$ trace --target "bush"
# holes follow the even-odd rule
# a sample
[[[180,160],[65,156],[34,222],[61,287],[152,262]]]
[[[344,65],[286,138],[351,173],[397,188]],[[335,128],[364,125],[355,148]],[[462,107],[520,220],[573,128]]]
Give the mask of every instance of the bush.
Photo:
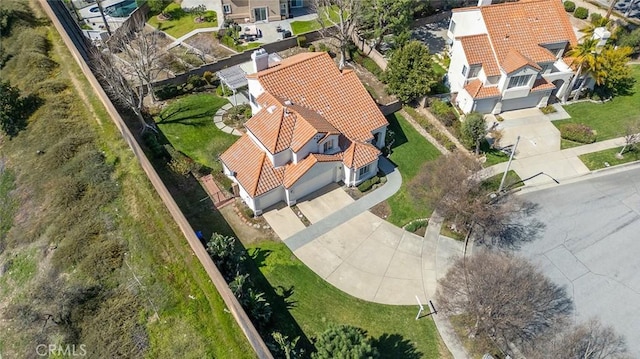
[[[452,107],[447,103],[441,100],[437,99],[432,101],[431,100],[430,108],[433,113],[445,126],[450,127],[454,125],[455,121],[457,121],[457,117]]]
[[[227,86],[219,85],[216,89],[216,93],[218,96],[225,97],[231,96],[233,93]]]
[[[203,75],[203,79],[210,85],[215,81],[216,75],[213,73],[209,71],[205,71]]]
[[[306,47],[306,42],[307,40],[305,36],[298,36],[297,39],[297,43],[299,47]]]
[[[540,109],[543,114],[548,114],[557,112],[556,108],[553,105],[549,105],[541,108]]]
[[[181,92],[176,85],[171,84],[167,84],[158,89],[154,89],[156,97],[160,100],[165,100],[176,97],[177,96],[181,94]]]
[[[200,76],[196,75],[190,75],[187,80],[187,84],[189,84],[196,88],[206,85],[206,81]]]
[[[589,16],[591,24],[599,24],[603,17],[601,14],[597,13],[593,13]]]
[[[583,124],[575,123],[571,123],[565,124],[559,127],[560,132],[563,139],[586,144],[595,142],[597,137],[595,131],[588,126]]]
[[[574,2],[570,1],[565,1],[563,4],[566,12],[574,12],[576,7]]]
[[[583,7],[578,7],[575,9],[574,16],[576,18],[584,20],[585,18],[586,20],[589,15],[589,10]]]
[[[359,192],[365,192],[369,190],[376,184],[380,183],[380,179],[378,176],[374,176],[371,178],[366,180],[356,187],[361,191]]]
[[[411,222],[404,227],[405,230],[409,232],[416,232],[418,229],[423,228],[427,226],[428,222],[426,219],[422,219],[424,220],[416,220]]]
[[[154,158],[163,158],[166,154],[164,147],[160,144],[156,135],[153,131],[146,131],[142,136],[144,142],[149,149]]]
[[[316,50],[314,45],[309,45],[308,47],[308,51],[311,52],[315,52],[315,50]]]
[[[329,52],[329,48],[328,47],[325,43],[322,43],[318,44],[318,50],[322,52]]]

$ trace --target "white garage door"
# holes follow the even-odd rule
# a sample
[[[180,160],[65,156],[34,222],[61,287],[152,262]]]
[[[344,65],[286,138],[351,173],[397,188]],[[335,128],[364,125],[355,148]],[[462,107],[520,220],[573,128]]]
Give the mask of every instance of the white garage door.
[[[494,108],[497,101],[497,98],[493,98],[491,99],[487,99],[477,100],[475,106],[474,111],[484,114],[487,114],[492,112]]]
[[[316,165],[297,181],[296,185],[292,186],[294,197],[298,200],[307,195],[322,188],[323,187],[331,183],[335,182],[337,165],[332,163],[317,163]]]
[[[521,109],[533,107],[536,107],[540,101],[541,97],[540,95],[535,95],[533,96],[529,96],[521,98],[505,100],[502,103],[502,111],[508,111]]]

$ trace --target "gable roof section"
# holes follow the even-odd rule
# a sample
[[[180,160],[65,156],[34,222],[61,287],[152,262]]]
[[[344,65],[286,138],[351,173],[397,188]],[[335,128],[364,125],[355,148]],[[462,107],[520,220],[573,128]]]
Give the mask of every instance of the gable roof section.
[[[477,99],[496,97],[500,96],[500,92],[497,87],[484,87],[482,81],[476,79],[469,82],[464,88],[471,96],[472,98]]]
[[[485,34],[481,34],[479,35],[473,35],[460,37],[456,38],[461,41],[464,52],[468,63],[471,65],[481,64],[487,76],[497,76],[501,74],[487,35]]]
[[[550,83],[546,80],[544,78],[540,78],[535,80],[534,84],[531,90],[533,92],[537,91],[550,90],[557,88],[554,84]]]
[[[284,175],[284,168],[274,168],[264,152],[256,146],[248,135],[245,134],[226,151],[220,157],[221,160],[229,170],[235,172],[236,179],[249,195],[253,197],[263,194],[281,185]]]
[[[388,124],[381,112],[353,71],[340,71],[327,53],[304,53],[283,60],[280,64],[247,77],[258,79],[264,90],[277,98],[286,100],[316,113],[325,119],[341,133],[353,140],[363,142],[373,138],[372,131]]]
[[[523,0],[518,2],[511,2],[480,7],[492,46],[498,59],[504,61],[512,48],[516,49],[526,58],[535,63],[555,60],[555,56],[541,45],[567,41],[573,45],[577,43],[577,39],[561,2],[557,0]]]
[[[538,64],[530,60],[523,55],[518,51],[514,49],[510,49],[506,56],[502,61],[502,66],[506,73],[510,74],[526,66],[532,67],[539,71],[541,68]]]
[[[319,154],[311,154],[304,159],[296,164],[289,164],[285,166],[284,173],[283,184],[285,188],[289,188],[294,185],[296,181],[300,179],[305,174],[315,165],[320,162],[336,162],[342,160],[342,154],[329,155]]]
[[[376,160],[380,154],[380,152],[377,148],[370,144],[366,143],[362,143],[352,142],[347,148],[344,152],[343,163],[348,167],[352,169],[359,168],[363,166]]]

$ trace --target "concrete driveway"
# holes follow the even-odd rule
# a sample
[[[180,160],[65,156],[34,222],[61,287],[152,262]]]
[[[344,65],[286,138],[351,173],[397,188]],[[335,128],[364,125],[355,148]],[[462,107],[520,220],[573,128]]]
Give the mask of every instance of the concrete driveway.
[[[541,211],[535,215],[547,226],[541,238],[522,247],[521,253],[532,259],[555,282],[566,287],[575,304],[577,320],[583,321],[593,316],[599,317],[605,324],[610,325],[626,337],[632,358],[640,358],[640,260],[640,184],[640,167],[636,165],[622,169],[608,170],[603,173],[594,175],[587,180],[521,195],[526,199],[541,204]]]
[[[335,184],[326,187],[319,192],[317,192],[308,197],[308,199],[303,198],[302,201],[297,203],[297,206],[310,222],[315,223],[335,212],[354,202],[353,198],[346,193],[339,185]]]
[[[500,145],[505,146],[515,144],[517,136],[520,136],[520,140],[515,157],[519,159],[552,152],[560,150],[560,132],[552,123],[549,118],[536,108],[531,108],[522,110],[508,111],[499,115],[505,120],[498,123],[498,129],[502,129],[503,135]]]

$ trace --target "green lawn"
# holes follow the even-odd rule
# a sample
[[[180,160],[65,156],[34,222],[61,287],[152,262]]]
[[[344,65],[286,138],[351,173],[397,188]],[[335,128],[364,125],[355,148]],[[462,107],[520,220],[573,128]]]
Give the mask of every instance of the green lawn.
[[[346,294],[319,277],[296,258],[282,242],[261,241],[247,247],[248,252],[273,288],[279,288],[284,294],[284,300],[289,307],[289,311],[308,338],[314,337],[325,330],[332,323],[349,324],[365,329],[374,340],[374,345],[381,351],[381,358],[441,358],[449,354],[439,354],[439,335],[431,318],[423,318],[416,321],[417,306],[394,306],[377,304],[361,300]]]
[[[499,173],[483,181],[482,186],[485,189],[489,191],[495,192],[499,189],[499,185],[502,179],[503,173]],[[521,181],[521,179],[514,170],[507,171],[507,176],[505,180],[504,187],[505,189],[516,188],[524,186],[524,183],[521,182],[513,186],[514,183]]]
[[[572,118],[566,120],[552,121],[556,127],[566,123],[580,123],[585,124],[597,131],[597,141],[599,141],[624,136],[627,124],[640,120],[640,64],[631,66],[633,75],[636,80],[634,87],[635,92],[631,95],[614,97],[611,101],[601,104],[585,102],[564,106],[564,108]]]
[[[214,27],[218,27],[217,19],[217,15],[215,11],[206,11],[204,15],[204,21],[199,23],[195,21],[196,16],[185,12],[176,4],[179,7],[171,11],[172,17],[170,20],[164,20],[162,21],[158,19],[157,15],[151,15],[148,20],[148,24],[160,30],[165,32],[174,38],[178,38],[196,29],[203,28]]]
[[[215,170],[222,169],[217,161],[218,156],[239,138],[221,131],[213,124],[213,117],[217,110],[227,103],[226,99],[209,94],[196,94],[180,98],[165,108],[155,120],[159,128],[170,143],[178,150],[184,153],[195,161]]]
[[[317,30],[321,29],[321,23],[316,19],[305,21],[295,21],[291,22],[291,28],[294,35],[298,35]],[[333,6],[334,10],[330,12],[329,17],[331,21],[324,21],[326,27],[330,27],[331,22],[339,23],[339,16],[337,12],[337,7]],[[317,12],[323,15],[320,16],[325,16],[326,20],[326,12],[322,11]]]
[[[428,161],[436,159],[440,154],[436,147],[431,144],[414,129],[400,114],[396,113],[387,117],[390,124],[388,129],[395,133],[395,141],[390,158],[398,167],[402,176],[403,183],[399,191],[393,196],[387,200],[391,210],[391,213],[387,220],[397,226],[402,226],[415,219],[428,217],[433,209],[428,207],[416,199],[411,197],[408,192],[408,184],[418,172],[423,164]]]
[[[608,167],[605,162],[609,164],[609,166],[613,166],[640,160],[640,150],[637,150],[625,153],[623,158],[620,159],[616,157],[621,148],[614,148],[596,152],[590,153],[579,156],[580,160],[591,170],[596,170]]]

